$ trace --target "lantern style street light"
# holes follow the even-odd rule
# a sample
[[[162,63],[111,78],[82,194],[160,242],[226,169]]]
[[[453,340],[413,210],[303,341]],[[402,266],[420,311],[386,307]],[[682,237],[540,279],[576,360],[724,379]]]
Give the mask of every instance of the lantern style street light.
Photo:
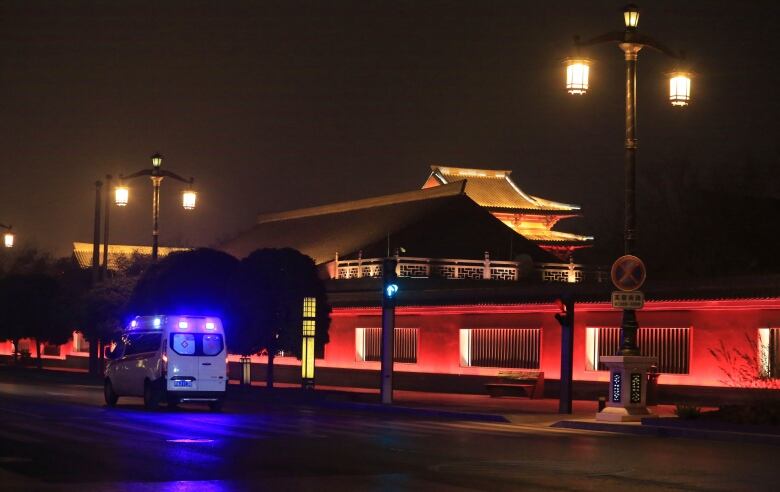
[[[4,244],[5,248],[13,248],[15,240],[15,236],[12,230],[12,226],[8,226],[0,223],[0,227],[6,230],[3,236]]]
[[[153,218],[152,241],[152,260],[156,261],[158,257],[160,190],[162,180],[166,177],[186,184],[187,188],[182,194],[182,205],[185,210],[192,210],[196,207],[197,194],[194,188],[194,178],[186,179],[175,173],[161,168],[163,161],[163,155],[156,153],[151,157],[152,165],[151,169],[143,169],[127,176],[120,175],[118,184],[114,190],[114,202],[117,206],[124,207],[129,203],[129,189],[125,183],[126,180],[147,176],[151,178],[153,189],[152,206]],[[104,249],[104,268],[107,268],[108,232],[107,219],[104,233],[106,237]],[[108,213],[108,200],[106,200],[106,220]],[[112,179],[108,175],[107,180]]]
[[[581,49],[600,44],[615,43],[624,52],[626,64],[625,127],[625,208],[624,249],[626,255],[633,253],[636,237],[635,190],[637,142],[636,129],[636,78],[638,54],[644,47],[653,48],[681,63],[685,60],[682,52],[674,52],[653,38],[638,32],[639,8],[633,4],[625,6],[623,14],[625,29],[621,31],[613,31],[582,42],[578,36],[574,36],[575,48],[579,53]],[[572,94],[583,95],[588,91],[589,59],[578,56],[566,59],[566,91]],[[689,104],[691,96],[691,73],[679,67],[669,74],[669,101],[675,107],[684,107]],[[639,350],[636,344],[636,335],[638,328],[635,312],[631,310],[624,310],[621,328],[620,355],[639,355]]]
[[[570,58],[566,60],[566,88],[568,93],[575,95],[583,95],[587,92],[588,88],[590,64],[590,60],[583,58]]]

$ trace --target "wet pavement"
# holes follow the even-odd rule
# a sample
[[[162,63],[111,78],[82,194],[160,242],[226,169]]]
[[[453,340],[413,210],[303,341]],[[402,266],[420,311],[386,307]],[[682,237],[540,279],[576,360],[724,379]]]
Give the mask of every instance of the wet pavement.
[[[210,413],[205,406],[185,405],[177,410],[144,411],[140,399],[121,399],[118,408],[104,408],[100,388],[89,384],[22,383],[0,381],[0,485],[3,490],[206,490],[610,490],[775,490],[777,446],[625,435],[552,428],[532,422],[486,422],[381,413],[345,408],[333,408],[281,401],[227,402],[224,413]]]

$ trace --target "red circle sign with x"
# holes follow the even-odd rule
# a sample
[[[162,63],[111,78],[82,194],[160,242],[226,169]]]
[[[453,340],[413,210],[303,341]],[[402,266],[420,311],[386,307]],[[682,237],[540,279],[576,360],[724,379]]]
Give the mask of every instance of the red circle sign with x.
[[[642,286],[646,278],[646,272],[644,264],[638,257],[631,255],[626,255],[617,259],[613,265],[611,271],[611,278],[615,287],[623,291],[634,291]]]

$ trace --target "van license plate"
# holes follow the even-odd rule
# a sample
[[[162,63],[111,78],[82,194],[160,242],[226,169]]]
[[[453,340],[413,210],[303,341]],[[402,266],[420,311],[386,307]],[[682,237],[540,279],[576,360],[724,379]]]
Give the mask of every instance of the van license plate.
[[[192,387],[192,381],[186,380],[174,380],[173,383],[174,387]]]

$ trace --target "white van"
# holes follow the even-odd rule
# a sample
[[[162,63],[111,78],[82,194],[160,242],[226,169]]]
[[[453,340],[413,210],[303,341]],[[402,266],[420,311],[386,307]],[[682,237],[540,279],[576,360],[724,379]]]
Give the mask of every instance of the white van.
[[[227,353],[221,319],[214,317],[181,315],[137,316],[125,329],[120,341],[113,350],[106,349],[105,355],[108,360],[104,384],[104,395],[107,406],[114,406],[120,396],[143,396],[146,409],[154,409],[163,399],[173,408],[180,402],[192,401],[207,402],[212,410],[219,411],[224,400],[227,381]]]

